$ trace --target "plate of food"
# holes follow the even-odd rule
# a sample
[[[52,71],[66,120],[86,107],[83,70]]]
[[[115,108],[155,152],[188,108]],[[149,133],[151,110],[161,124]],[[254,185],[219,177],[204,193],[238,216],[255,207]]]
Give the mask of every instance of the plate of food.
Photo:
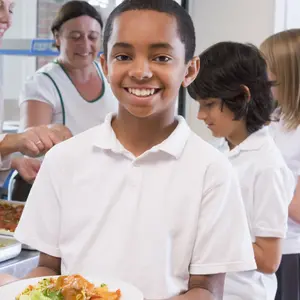
[[[24,207],[25,204],[21,202],[14,201],[0,200],[0,235],[2,235],[13,236],[22,214]]]
[[[76,274],[74,275],[63,276],[43,277],[27,279],[14,282],[0,287],[0,299],[11,300],[143,300],[143,295],[137,288],[127,283],[117,280],[99,279],[92,279]]]

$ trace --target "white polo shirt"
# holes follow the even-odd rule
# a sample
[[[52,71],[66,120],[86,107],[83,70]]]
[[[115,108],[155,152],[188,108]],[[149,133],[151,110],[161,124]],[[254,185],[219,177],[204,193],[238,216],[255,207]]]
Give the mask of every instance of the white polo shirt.
[[[278,122],[272,122],[270,126],[271,131],[275,142],[277,146],[281,152],[288,166],[293,173],[297,182],[300,175],[300,125],[295,130],[289,131],[284,128],[283,119]],[[283,243],[283,254],[293,254],[300,253],[300,224],[298,224],[289,218],[288,223],[288,229],[287,236]]]
[[[256,269],[248,225],[237,179],[230,163],[225,156],[192,132],[183,118],[178,117],[179,123],[173,133],[163,142],[136,158],[122,146],[116,138],[111,126],[112,115],[108,115],[105,122],[56,146],[48,152],[32,189],[15,236],[18,240],[52,256],[62,257],[62,273],[80,273],[84,275],[115,277],[131,283],[141,289],[146,299],[166,299],[186,290],[190,274],[209,274]]]
[[[257,237],[267,237],[284,238],[286,234],[288,213],[288,206],[291,200],[294,190],[295,185],[293,175],[286,165],[282,156],[275,144],[266,126],[264,128],[252,134],[239,145],[228,153],[228,157],[232,164],[238,175],[242,191],[243,200],[246,208],[247,216],[253,243]],[[250,271],[227,274],[225,282],[225,295],[224,300],[274,300],[277,288],[277,282],[275,274],[270,275],[255,271]]]

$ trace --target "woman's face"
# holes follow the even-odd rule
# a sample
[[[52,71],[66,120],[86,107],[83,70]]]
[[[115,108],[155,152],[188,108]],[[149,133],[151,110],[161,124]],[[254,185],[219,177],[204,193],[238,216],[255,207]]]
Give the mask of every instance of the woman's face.
[[[0,0],[0,44],[5,32],[8,30],[11,25],[12,21],[12,16],[13,12],[14,4],[13,0]]]
[[[91,64],[95,59],[97,55],[100,50],[101,28],[99,22],[95,19],[88,16],[81,16],[76,18],[71,19],[64,23],[55,37],[56,44],[60,49],[60,57],[62,58],[63,62],[67,63],[75,68],[80,68],[85,67]]]

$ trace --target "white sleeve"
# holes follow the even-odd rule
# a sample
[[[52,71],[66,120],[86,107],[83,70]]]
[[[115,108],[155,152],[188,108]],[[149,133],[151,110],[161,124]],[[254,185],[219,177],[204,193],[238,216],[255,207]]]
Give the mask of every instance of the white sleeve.
[[[10,154],[6,156],[2,156],[0,152],[0,171],[5,171],[10,170],[11,166],[11,156]],[[7,134],[0,134],[0,143],[2,142],[6,135]]]
[[[19,97],[19,107],[23,103],[29,100],[34,100],[46,103],[52,106],[55,111],[58,106],[60,102],[59,96],[54,84],[49,77],[44,74],[40,73],[36,73],[28,79],[27,79],[23,87]]]
[[[60,216],[60,212],[59,197],[60,193],[59,186],[59,178],[58,174],[54,174],[54,171],[57,167],[56,160],[51,155],[53,148],[46,155],[30,193],[20,221],[15,233],[15,238],[22,243],[42,252],[55,257],[60,257],[59,242]]]
[[[245,210],[241,196],[241,192],[236,175],[230,163],[225,158],[221,161],[217,161],[208,168],[206,176],[205,186],[198,223],[198,233],[195,244],[190,269],[190,274],[197,275],[213,274],[251,270],[256,268],[252,244]]]
[[[254,236],[259,237],[271,237],[284,238],[287,230],[288,208],[290,202],[293,196],[293,192],[295,187],[293,177],[288,169],[273,168],[269,168],[258,174],[254,188],[254,198],[252,231]]]

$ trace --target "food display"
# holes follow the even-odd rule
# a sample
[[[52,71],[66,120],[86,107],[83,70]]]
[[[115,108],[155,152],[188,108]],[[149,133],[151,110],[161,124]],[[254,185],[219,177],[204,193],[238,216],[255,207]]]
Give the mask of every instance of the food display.
[[[20,204],[12,201],[0,201],[0,234],[11,233],[11,235],[13,234],[18,224],[24,208],[24,204]]]
[[[6,261],[13,258],[17,257],[20,254],[22,247],[21,243],[20,243],[12,237],[6,236],[0,236],[0,262]]]
[[[19,300],[119,300],[121,296],[121,290],[109,291],[108,285],[103,284],[99,286],[96,286],[80,275],[71,275],[69,276],[64,276],[44,278],[35,285],[30,285],[19,295],[14,299]]]

